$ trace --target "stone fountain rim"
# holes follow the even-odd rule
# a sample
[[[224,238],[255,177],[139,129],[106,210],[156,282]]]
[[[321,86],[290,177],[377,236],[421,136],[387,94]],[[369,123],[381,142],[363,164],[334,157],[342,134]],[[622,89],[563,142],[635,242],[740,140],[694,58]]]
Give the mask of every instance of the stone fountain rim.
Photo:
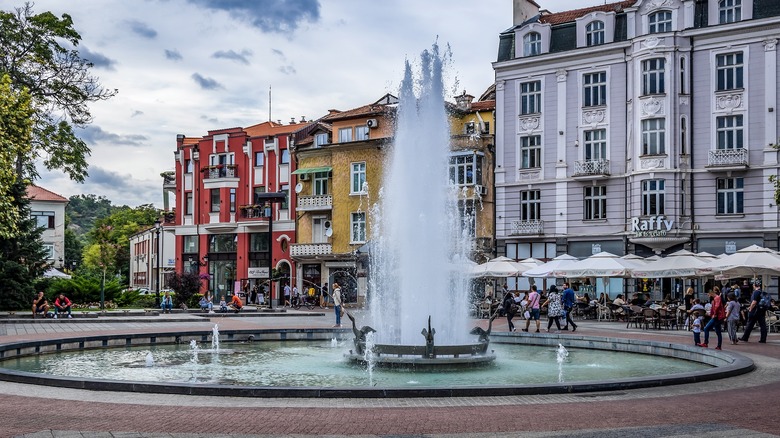
[[[308,398],[393,398],[416,397],[471,397],[558,394],[625,390],[703,382],[745,374],[756,369],[753,361],[740,353],[719,351],[666,342],[578,335],[530,334],[504,333],[491,334],[491,342],[499,343],[550,346],[561,344],[568,348],[588,348],[670,356],[712,365],[709,369],[692,372],[625,379],[522,385],[478,386],[462,386],[446,388],[423,387],[409,388],[387,387],[267,387],[187,384],[182,383],[166,384],[161,383],[75,378],[11,370],[0,367],[0,380],[19,383],[98,391],[134,392],[206,396]],[[211,330],[194,330],[175,333],[146,333],[101,335],[15,342],[0,344],[0,361],[17,357],[68,350],[184,343],[192,339],[207,342],[211,335]],[[324,329],[265,329],[261,330],[224,330],[220,332],[222,342],[297,340],[329,340],[335,334],[347,340],[352,331]],[[93,347],[85,345],[101,343]]]

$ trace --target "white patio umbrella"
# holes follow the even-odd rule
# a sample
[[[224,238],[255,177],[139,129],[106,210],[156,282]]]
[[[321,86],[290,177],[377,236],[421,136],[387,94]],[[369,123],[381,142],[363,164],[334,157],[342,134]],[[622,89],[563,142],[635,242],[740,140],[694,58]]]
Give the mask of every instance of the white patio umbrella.
[[[637,278],[685,278],[698,276],[696,269],[701,267],[708,263],[707,259],[701,258],[689,251],[685,250],[680,250],[656,261],[651,262],[632,271],[632,277]]]
[[[553,277],[553,272],[557,269],[567,266],[579,260],[578,258],[567,254],[558,256],[546,263],[537,266],[527,271],[523,272],[522,277],[544,278]]]
[[[68,279],[73,278],[69,275],[60,271],[55,268],[51,268],[43,273],[43,277],[48,278],[59,278]]]
[[[496,277],[500,278],[507,277],[514,277],[519,276],[524,272],[531,268],[526,266],[507,257],[498,257],[488,261],[488,262],[472,267],[472,273],[477,277]]]
[[[643,266],[651,262],[647,259],[643,257],[639,256],[635,254],[629,254],[619,257],[623,260],[626,260],[637,265],[638,266]]]
[[[558,277],[580,278],[589,277],[629,277],[632,270],[639,267],[638,263],[633,261],[622,259],[616,255],[608,252],[601,252],[587,258],[563,267],[557,269],[553,272],[553,276]]]
[[[716,275],[722,278],[747,277],[756,277],[764,275],[776,276],[780,276],[780,255],[775,251],[756,245],[751,245],[732,254],[711,261],[696,270],[697,275],[706,276]]]

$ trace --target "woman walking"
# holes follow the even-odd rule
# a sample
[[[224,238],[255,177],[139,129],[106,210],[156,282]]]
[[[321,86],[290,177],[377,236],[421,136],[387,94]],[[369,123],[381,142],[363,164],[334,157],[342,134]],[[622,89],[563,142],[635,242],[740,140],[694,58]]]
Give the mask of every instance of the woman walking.
[[[516,304],[514,295],[510,292],[507,292],[504,297],[502,304],[505,310],[508,324],[508,331],[512,332],[517,331],[512,321],[518,310],[518,305]]]
[[[740,305],[736,299],[736,296],[734,292],[730,292],[727,296],[728,302],[726,309],[726,315],[727,329],[730,341],[732,345],[737,344],[738,340],[736,332],[740,317]]]
[[[704,329],[704,342],[698,346],[708,348],[708,343],[709,333],[714,327],[717,337],[717,345],[716,350],[721,350],[722,338],[722,330],[721,323],[726,317],[725,309],[720,296],[720,290],[716,285],[709,293],[712,300],[712,305],[710,309],[710,319]]]
[[[559,318],[563,315],[563,310],[561,297],[556,286],[552,284],[549,288],[547,300],[542,305],[542,307],[547,306],[548,312],[548,333],[554,321],[554,323],[559,331],[561,327]]]

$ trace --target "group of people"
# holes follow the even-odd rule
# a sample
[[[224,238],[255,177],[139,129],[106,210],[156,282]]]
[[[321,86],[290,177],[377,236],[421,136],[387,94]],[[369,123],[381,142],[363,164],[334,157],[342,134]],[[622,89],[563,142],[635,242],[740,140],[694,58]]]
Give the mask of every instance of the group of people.
[[[577,301],[577,296],[567,281],[563,286],[563,290],[561,294],[556,285],[550,285],[546,298],[542,302],[542,296],[538,291],[536,285],[531,285],[530,290],[521,297],[518,291],[506,293],[502,305],[505,314],[508,322],[509,331],[517,331],[512,320],[519,312],[523,312],[526,322],[525,327],[521,330],[528,333],[531,321],[535,321],[536,333],[540,333],[540,314],[542,308],[547,307],[548,324],[547,331],[551,330],[553,324],[560,330],[568,331],[570,326],[572,332],[576,331],[578,325],[572,320],[571,313]],[[561,326],[562,319],[565,325]]]
[[[63,293],[59,294],[54,301],[53,306],[50,306],[48,301],[43,291],[39,291],[33,300],[32,307],[32,315],[35,319],[37,315],[41,315],[44,317],[50,317],[49,309],[53,307],[54,311],[51,316],[56,320],[60,314],[67,314],[67,318],[72,318],[72,314],[71,310],[72,304],[71,300],[67,298]]]

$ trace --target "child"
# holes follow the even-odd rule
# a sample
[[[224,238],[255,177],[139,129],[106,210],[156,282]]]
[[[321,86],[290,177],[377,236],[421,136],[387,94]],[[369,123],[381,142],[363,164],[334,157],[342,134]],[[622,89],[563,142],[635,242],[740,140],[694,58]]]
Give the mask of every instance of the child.
[[[224,313],[228,310],[224,294],[223,296],[222,294],[221,299],[219,304],[220,306],[220,311]]]
[[[736,334],[736,330],[740,317],[740,305],[737,300],[735,292],[730,292],[727,296],[728,302],[726,309],[727,332],[732,345],[739,343]]]
[[[696,346],[700,346],[701,342],[700,335],[703,323],[703,317],[700,310],[697,310],[692,313],[694,318],[692,324],[692,329],[694,337],[694,342]]]
[[[700,311],[699,314],[702,315],[705,310],[704,306],[703,306],[698,298],[697,298],[692,302],[694,303],[689,312],[691,315],[698,310]],[[689,322],[691,318],[690,317],[686,320],[685,324],[687,330],[690,328]]]

